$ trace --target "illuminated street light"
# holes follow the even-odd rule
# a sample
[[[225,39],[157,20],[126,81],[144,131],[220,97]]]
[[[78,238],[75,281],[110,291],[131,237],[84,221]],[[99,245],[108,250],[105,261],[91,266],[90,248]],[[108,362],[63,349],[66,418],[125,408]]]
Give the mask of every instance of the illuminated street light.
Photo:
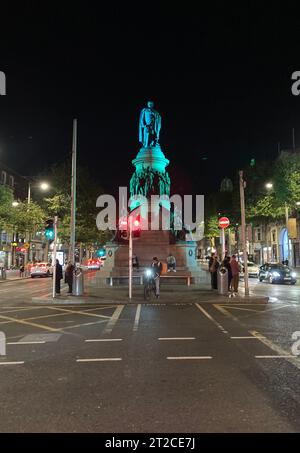
[[[297,204],[295,205],[300,206],[300,201],[299,201],[295,203]]]
[[[272,189],[273,187],[273,183],[269,182],[265,184],[265,187],[268,189]]]
[[[45,191],[48,190],[50,186],[49,185],[47,182],[42,182],[40,185],[41,190]]]
[[[13,201],[12,204],[13,207],[15,207],[19,205],[20,204],[16,201]]]

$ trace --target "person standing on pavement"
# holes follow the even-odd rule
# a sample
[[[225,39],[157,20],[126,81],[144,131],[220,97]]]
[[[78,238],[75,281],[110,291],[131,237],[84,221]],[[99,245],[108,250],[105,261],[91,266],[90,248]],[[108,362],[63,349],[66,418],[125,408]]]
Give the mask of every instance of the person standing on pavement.
[[[236,259],[236,256],[234,255],[233,254],[230,263],[230,265],[232,273],[232,283],[234,295],[237,295],[238,293],[239,277],[240,269],[240,265]]]
[[[217,255],[214,255],[213,261],[210,272],[211,272],[212,276],[212,288],[213,290],[217,290],[218,289],[217,280],[217,272],[220,265]]]
[[[23,278],[24,276],[24,274],[25,268],[23,264],[21,264],[19,270],[20,274],[20,278]]]
[[[228,274],[228,290],[229,292],[231,288],[232,276],[232,272],[230,262],[230,256],[225,256],[225,257],[222,264],[227,270]]]
[[[58,259],[56,259],[56,266],[55,283],[55,288],[56,294],[60,294],[60,282],[63,277],[63,273],[61,264],[60,264]]]
[[[70,262],[68,262],[68,263],[65,270],[65,283],[67,283],[69,287],[69,289],[68,294],[72,294],[73,279],[74,269],[75,269],[73,264]]]
[[[211,287],[213,290],[214,285],[213,284],[213,274],[212,267],[214,260],[215,253],[211,253],[211,257],[209,259],[208,265],[208,269],[211,275]]]
[[[154,272],[154,277],[156,293],[156,298],[159,298],[160,288],[160,276],[162,272],[162,264],[158,259],[157,257],[154,257],[151,266]]]

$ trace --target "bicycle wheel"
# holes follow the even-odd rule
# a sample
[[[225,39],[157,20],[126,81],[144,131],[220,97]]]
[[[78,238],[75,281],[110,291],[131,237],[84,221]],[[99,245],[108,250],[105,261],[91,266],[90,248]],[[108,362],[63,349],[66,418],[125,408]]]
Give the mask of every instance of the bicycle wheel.
[[[149,284],[146,284],[144,287],[144,300],[150,300],[151,296],[151,286],[150,288]]]

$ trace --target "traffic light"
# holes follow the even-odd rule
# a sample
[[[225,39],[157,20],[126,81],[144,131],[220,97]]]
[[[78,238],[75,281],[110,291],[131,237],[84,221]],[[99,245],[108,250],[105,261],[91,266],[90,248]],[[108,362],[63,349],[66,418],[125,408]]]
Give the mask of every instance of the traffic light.
[[[105,256],[106,253],[104,248],[101,248],[97,250],[96,254],[98,257],[102,257]]]
[[[135,238],[139,238],[141,233],[141,225],[140,220],[137,216],[133,221],[132,226],[132,237]]]
[[[252,167],[255,166],[256,160],[255,162],[255,158],[251,158],[250,162],[250,166]]]
[[[45,230],[44,235],[45,233],[45,238],[50,241],[54,240],[54,220],[52,219],[48,219],[46,222],[45,226]]]

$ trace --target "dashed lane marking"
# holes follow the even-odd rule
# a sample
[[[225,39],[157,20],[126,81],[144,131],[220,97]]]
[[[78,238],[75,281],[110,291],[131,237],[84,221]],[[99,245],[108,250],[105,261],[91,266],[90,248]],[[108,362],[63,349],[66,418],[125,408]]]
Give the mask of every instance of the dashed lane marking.
[[[139,321],[141,312],[141,304],[138,304],[137,306],[135,318],[134,323],[133,330],[134,332],[138,330]]]
[[[169,356],[166,358],[169,360],[201,360],[212,359],[212,356],[179,356],[175,357]]]
[[[270,358],[276,358],[274,359],[283,358],[295,358],[295,356],[291,355],[263,355],[261,356],[255,355],[255,358],[261,359]]]
[[[0,366],[3,365],[15,365],[24,364],[24,361],[15,361],[13,362],[0,362]]]
[[[231,336],[230,339],[257,339],[255,340],[259,339],[257,335],[256,337],[254,336]],[[261,335],[260,338],[265,338],[265,337]]]
[[[218,323],[206,310],[197,303],[195,305],[205,316],[219,328],[222,332],[226,334],[228,333],[221,324]]]
[[[86,339],[85,342],[116,342],[123,341],[123,339],[117,338],[119,339],[115,339],[109,338],[111,339]]]
[[[169,341],[176,340],[194,340],[197,338],[193,337],[159,337],[158,340],[162,341],[166,341],[171,340]]]
[[[45,341],[19,341],[17,342],[8,342],[5,344],[10,345],[25,345],[40,344],[44,344],[47,342]]]
[[[112,332],[112,330],[119,318],[124,308],[124,305],[118,305],[111,318],[103,332],[104,334],[108,334]]]
[[[76,359],[77,362],[99,362],[116,361],[122,361],[122,358],[90,358],[92,359],[87,358],[89,359]]]

